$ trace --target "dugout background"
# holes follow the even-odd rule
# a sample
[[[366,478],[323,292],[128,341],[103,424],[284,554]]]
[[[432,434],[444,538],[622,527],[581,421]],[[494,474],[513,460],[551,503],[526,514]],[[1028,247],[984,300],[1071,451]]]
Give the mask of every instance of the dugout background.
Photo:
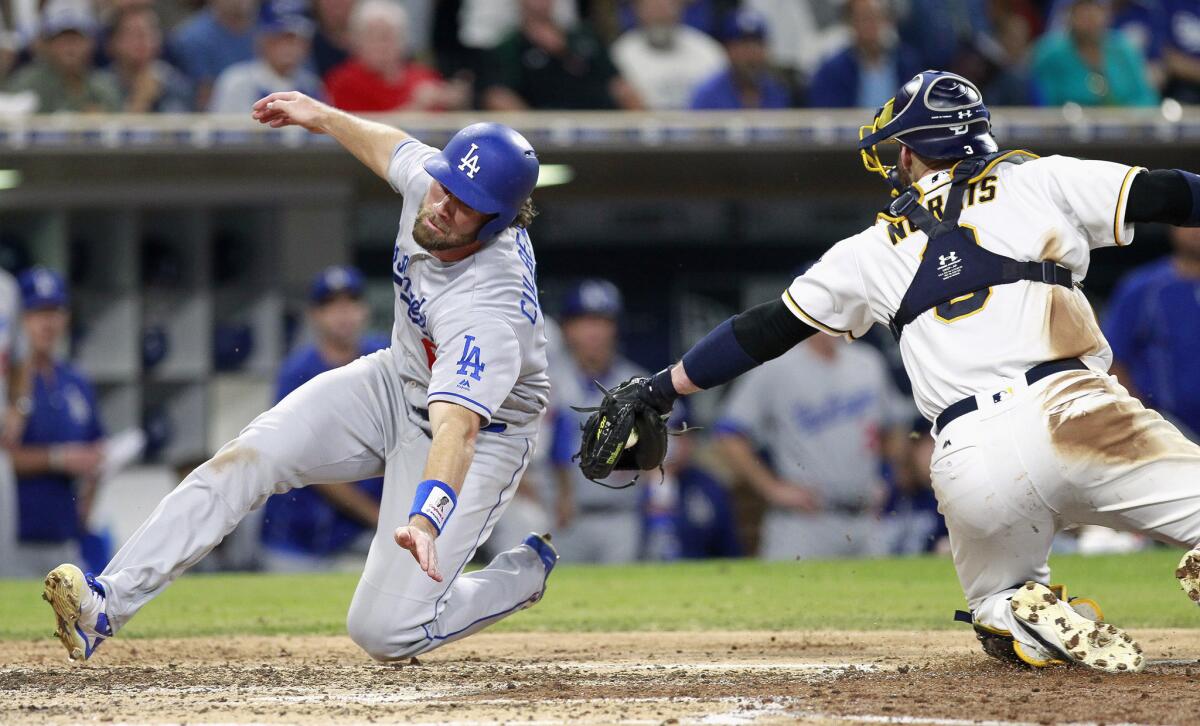
[[[165,436],[154,458],[169,464],[208,454],[268,405],[277,364],[303,333],[304,296],[310,276],[329,263],[352,262],[369,276],[374,329],[391,329],[390,261],[400,202],[389,187],[324,137],[254,128],[245,118],[178,116],[92,118],[63,116],[26,122],[0,121],[0,265],[12,268],[38,262],[68,271],[73,291],[72,355],[97,384],[109,431],[146,423]],[[543,310],[553,315],[562,289],[583,276],[608,276],[627,297],[623,337],[628,356],[654,370],[740,307],[775,295],[795,272],[840,238],[863,229],[889,198],[882,179],[864,173],[853,145],[866,112],[791,111],[740,114],[531,114],[497,117],[528,134],[544,164],[571,180],[537,190],[534,198],[542,213],[532,228]],[[1000,146],[1164,167],[1200,168],[1200,109],[1169,107],[1149,110],[999,110],[996,117]],[[1122,271],[1167,251],[1161,230],[1144,228],[1131,248],[1097,252],[1085,288],[1099,312]],[[481,114],[387,117],[435,146]],[[719,393],[697,403],[700,423]]]

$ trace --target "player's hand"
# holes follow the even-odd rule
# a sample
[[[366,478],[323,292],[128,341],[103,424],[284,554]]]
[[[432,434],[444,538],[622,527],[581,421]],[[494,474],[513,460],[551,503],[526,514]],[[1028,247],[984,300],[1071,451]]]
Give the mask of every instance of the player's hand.
[[[62,449],[62,467],[65,472],[77,477],[93,477],[97,475],[103,462],[103,451],[100,446],[91,444],[63,444]]]
[[[771,505],[781,508],[804,512],[816,512],[821,510],[821,502],[819,496],[812,488],[805,486],[783,481],[778,481],[766,491],[766,498]]]
[[[436,582],[443,582],[443,577],[438,569],[437,556],[435,543],[437,534],[431,523],[419,516],[413,516],[407,525],[397,528],[394,534],[395,543],[408,550],[413,556],[423,571]]]
[[[299,126],[313,133],[324,133],[322,121],[329,110],[328,106],[302,93],[294,91],[272,93],[256,102],[252,108],[252,118],[273,128],[279,128],[287,126]]]

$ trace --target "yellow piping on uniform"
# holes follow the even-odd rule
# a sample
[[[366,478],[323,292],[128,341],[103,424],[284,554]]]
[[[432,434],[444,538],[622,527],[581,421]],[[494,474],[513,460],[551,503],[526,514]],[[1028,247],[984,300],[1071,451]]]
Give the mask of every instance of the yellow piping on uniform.
[[[1128,190],[1132,180],[1136,174],[1147,170],[1143,167],[1132,167],[1126,174],[1119,192],[1114,217],[1114,241],[1117,246],[1124,246],[1121,240],[1121,233],[1124,211],[1128,196]]]
[[[795,315],[812,326],[829,334],[845,336],[850,340],[854,340],[856,338],[851,331],[837,329],[824,324],[817,320],[801,308],[795,301],[790,292],[790,289],[785,289],[783,296],[784,302]]]

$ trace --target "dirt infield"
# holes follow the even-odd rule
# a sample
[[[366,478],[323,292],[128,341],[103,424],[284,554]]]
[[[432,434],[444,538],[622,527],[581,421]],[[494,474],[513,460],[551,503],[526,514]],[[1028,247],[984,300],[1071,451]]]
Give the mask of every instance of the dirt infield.
[[[1200,630],[1136,631],[1152,663],[1144,674],[1109,676],[1068,668],[1031,673],[992,662],[977,651],[968,630],[922,634],[899,632],[557,634],[482,634],[430,654],[416,664],[386,665],[371,662],[345,637],[289,637],[165,640],[119,640],[107,643],[93,661],[81,667],[65,663],[57,641],[0,642],[0,723],[214,723],[517,722],[741,724],[774,722],[867,723],[1073,722],[1171,724],[1197,723],[1200,710]]]

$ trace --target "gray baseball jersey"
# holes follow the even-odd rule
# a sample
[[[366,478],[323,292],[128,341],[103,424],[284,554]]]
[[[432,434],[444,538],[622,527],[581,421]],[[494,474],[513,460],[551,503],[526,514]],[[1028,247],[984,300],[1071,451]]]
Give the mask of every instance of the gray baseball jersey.
[[[891,383],[882,355],[869,346],[839,346],[832,361],[816,355],[808,344],[803,344],[745,375],[735,386],[725,404],[723,415],[716,425],[718,432],[742,433],[768,450],[774,470],[783,479],[816,488],[825,502],[857,505],[868,500],[880,481],[880,437],[882,429],[911,420],[912,409]]]
[[[509,434],[525,434],[535,431],[539,415],[546,406],[549,390],[544,322],[538,303],[535,258],[527,231],[512,226],[465,260],[451,264],[438,260],[414,241],[412,231],[418,210],[433,180],[421,163],[438,150],[409,138],[395,148],[388,170],[388,183],[405,198],[391,266],[396,295],[392,348],[409,401],[445,401],[461,405],[479,414],[486,424],[503,424]]]

